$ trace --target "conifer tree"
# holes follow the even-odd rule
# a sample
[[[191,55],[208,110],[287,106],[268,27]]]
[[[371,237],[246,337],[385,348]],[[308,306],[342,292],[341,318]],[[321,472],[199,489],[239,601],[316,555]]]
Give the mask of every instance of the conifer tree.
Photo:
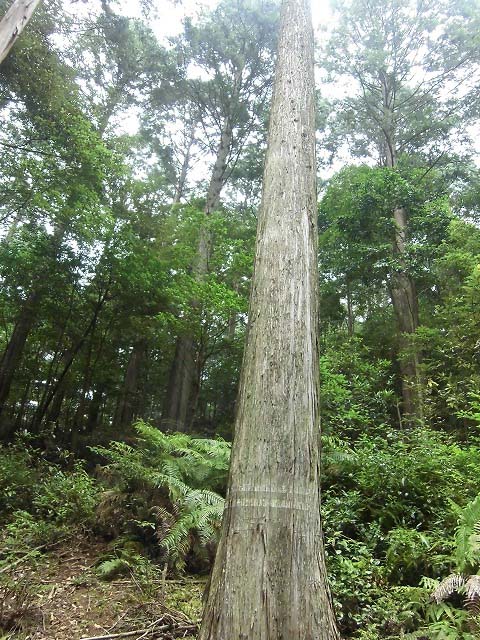
[[[241,381],[229,484],[221,539],[214,568],[199,640],[244,639],[332,640],[338,637],[326,581],[320,516],[319,461],[317,310],[317,238],[313,38],[309,0],[284,0],[260,214],[257,235],[255,267],[250,304],[248,337]]]

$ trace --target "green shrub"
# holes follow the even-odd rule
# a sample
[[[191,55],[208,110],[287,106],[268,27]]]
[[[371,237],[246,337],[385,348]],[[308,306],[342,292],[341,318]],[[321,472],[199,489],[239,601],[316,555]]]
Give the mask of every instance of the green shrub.
[[[351,444],[329,435],[323,438],[323,470],[322,507],[328,572],[343,637],[364,638],[397,638],[427,630],[422,636],[437,640],[454,636],[452,629],[456,629],[459,638],[469,639],[464,613],[447,604],[443,608],[430,599],[434,587],[429,589],[426,582],[418,586],[422,578],[427,581],[452,571],[460,555],[465,566],[472,570],[478,557],[478,501],[470,502],[480,490],[480,451],[474,446],[462,448],[449,437],[427,429],[418,429],[403,433],[386,429],[384,438],[364,435]]]
[[[99,522],[105,532],[111,535],[129,534],[141,537],[145,543],[155,539],[160,545],[160,556],[177,568],[183,568],[187,562],[191,569],[207,568],[213,558],[213,551],[220,528],[224,500],[220,493],[225,491],[229,463],[230,445],[222,440],[197,439],[182,433],[166,434],[140,421],[136,426],[139,437],[136,445],[132,446],[119,442],[112,442],[109,447],[97,447],[92,450],[109,461],[102,471],[112,488],[105,493],[100,503]],[[112,532],[110,524],[114,517],[118,528]]]
[[[55,465],[48,464],[32,449],[26,448],[22,451],[14,446],[1,450],[3,502],[4,506],[6,542],[8,548],[35,546],[51,543],[81,530],[86,530],[92,527],[97,502],[98,490],[96,482],[85,472],[80,463],[75,464],[74,470],[66,471]]]
[[[63,471],[55,467],[49,467],[49,474],[36,486],[32,502],[32,508],[39,518],[61,525],[73,525],[88,529],[92,524],[97,503],[98,488],[94,479],[87,474],[80,463],[76,463],[74,469],[69,471]]]
[[[0,445],[0,517],[2,520],[7,518],[12,511],[26,507],[29,503],[31,498],[32,490],[36,482],[36,471],[33,465],[33,455],[30,449],[22,447],[5,447]]]

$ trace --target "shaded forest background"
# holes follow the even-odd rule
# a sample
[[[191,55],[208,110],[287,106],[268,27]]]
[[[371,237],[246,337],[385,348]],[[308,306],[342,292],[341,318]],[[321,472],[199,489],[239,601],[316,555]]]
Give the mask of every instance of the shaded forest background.
[[[8,577],[15,555],[74,536],[101,538],[112,545],[96,566],[98,579],[132,573],[148,584],[155,572],[208,574],[222,513],[237,388],[247,324],[248,299],[275,52],[278,4],[261,1],[226,0],[197,19],[186,19],[179,36],[160,41],[150,27],[153,13],[169,10],[144,1],[141,17],[127,18],[120,3],[44,2],[0,68],[0,283],[0,479],[2,588],[10,595],[0,624],[18,626],[21,616],[12,615],[20,597]],[[399,637],[470,640],[479,637],[480,587],[480,175],[477,155],[480,108],[480,6],[477,1],[352,0],[338,3],[330,32],[318,35],[318,152],[319,178],[321,395],[325,540],[332,589],[343,636],[368,640]],[[41,566],[42,552],[30,557]],[[0,16],[10,3],[0,1]]]

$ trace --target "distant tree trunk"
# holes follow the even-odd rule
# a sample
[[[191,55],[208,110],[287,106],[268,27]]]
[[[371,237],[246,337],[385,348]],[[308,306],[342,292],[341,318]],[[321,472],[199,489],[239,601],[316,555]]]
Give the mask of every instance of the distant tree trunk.
[[[189,431],[194,414],[192,408],[196,406],[200,384],[199,375],[197,342],[192,335],[182,335],[177,338],[175,352],[169,375],[166,397],[162,415],[162,427],[179,431]],[[206,218],[218,207],[222,188],[224,183],[228,157],[231,149],[233,132],[230,118],[226,116],[222,129],[220,141],[209,185],[204,211]],[[210,238],[207,227],[203,225],[200,230],[200,234],[196,261],[193,267],[194,276],[199,280],[203,279],[207,274],[210,251]],[[198,308],[198,301],[192,301],[192,308]]]
[[[347,281],[346,288],[347,313],[348,336],[351,337],[354,335],[354,326],[355,320],[353,310],[351,291],[350,282]]]
[[[114,420],[114,425],[120,430],[130,427],[135,417],[138,407],[138,402],[139,384],[141,369],[147,353],[147,344],[145,339],[140,339],[135,343],[130,354],[125,373],[123,384],[118,399],[115,411]]]
[[[270,121],[262,201],[258,225],[255,265],[249,313],[249,328],[240,388],[229,484],[222,533],[198,640],[337,640],[338,636],[326,579],[320,515],[318,388],[318,302],[316,180],[313,52],[313,34],[308,0],[284,0],[283,4],[274,96]]]
[[[0,22],[0,64],[8,54],[13,45],[29,21],[40,0],[15,0],[6,13]]]
[[[19,315],[12,334],[2,358],[0,366],[0,418],[4,411],[16,369],[22,357],[27,339],[34,324],[36,319],[37,306],[40,296],[38,292],[34,290],[24,303]]]
[[[14,428],[15,432],[19,430],[23,424],[26,408],[29,398],[31,387],[32,380],[29,379],[24,389],[21,399],[20,404],[15,417],[15,421]]]
[[[63,404],[69,388],[69,376],[64,376],[60,385],[56,389],[55,394],[50,403],[48,412],[45,419],[46,423],[54,427],[58,426]],[[46,411],[42,411],[42,418]]]
[[[411,339],[419,326],[418,305],[418,298],[414,281],[407,273],[405,261],[407,220],[407,215],[404,207],[398,207],[394,209],[395,231],[395,240],[393,248],[394,255],[398,262],[398,267],[392,274],[391,294],[392,302],[395,311],[399,333],[399,364],[402,387],[402,411],[407,423],[413,420],[422,420],[424,416],[423,405],[421,366],[421,353]]]
[[[99,423],[100,411],[103,399],[104,389],[101,385],[94,390],[92,398],[88,408],[88,411],[86,427],[85,429],[86,433],[91,433],[95,430]]]
[[[94,331],[98,320],[99,315],[108,295],[109,287],[99,296],[95,306],[93,316],[78,341],[67,350],[62,358],[63,362],[63,367],[56,381],[41,402],[31,423],[31,429],[34,433],[39,431],[43,419],[48,415],[48,422],[53,413],[49,408],[55,399],[54,407],[59,400],[60,406],[52,422],[57,420],[60,412],[61,405],[65,396],[66,388],[66,378],[76,357],[82,348],[90,333]]]
[[[421,354],[412,339],[419,325],[418,308],[418,298],[414,280],[408,273],[406,258],[406,245],[408,222],[407,210],[402,206],[396,203],[392,212],[395,228],[395,233],[392,247],[394,256],[397,262],[396,268],[391,275],[391,282],[390,293],[396,317],[399,336],[398,346],[399,350],[398,358],[402,389],[402,413],[407,423],[422,420],[424,416],[421,368]],[[393,128],[392,99],[392,93],[386,76],[382,71],[379,75],[381,85],[385,123],[384,124],[384,146],[383,153],[387,167],[395,169],[397,165],[397,157],[395,140]]]
[[[195,139],[196,122],[192,122],[189,127],[187,135],[187,142],[179,177],[177,183],[173,204],[178,204],[183,196],[185,191],[188,171],[190,166],[191,156],[191,152]]]

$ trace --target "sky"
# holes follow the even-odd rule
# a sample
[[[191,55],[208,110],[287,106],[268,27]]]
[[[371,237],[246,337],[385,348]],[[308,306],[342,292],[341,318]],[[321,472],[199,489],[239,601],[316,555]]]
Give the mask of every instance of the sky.
[[[169,0],[158,0],[152,4],[157,7],[156,11],[158,15],[152,26],[159,38],[167,38],[176,35],[181,31],[183,18],[187,16],[195,17],[203,9],[212,9],[218,4],[218,0],[183,0],[179,3]],[[313,23],[315,31],[324,25],[328,25],[332,19],[332,14],[328,0],[312,0],[312,13]],[[139,9],[138,4],[136,0],[121,0],[119,4],[122,15],[138,15]]]
[[[183,19],[188,16],[194,19],[203,12],[214,9],[220,0],[150,0],[150,5],[153,10],[148,19],[153,30],[162,43],[167,45],[168,38],[178,35],[182,30]],[[333,12],[330,5],[330,0],[311,0],[313,25],[318,43],[325,38],[325,31],[329,31],[334,24]],[[322,95],[328,99],[343,97],[348,89],[343,82],[337,82],[333,84],[322,82],[321,71],[317,65],[317,86],[321,87]],[[118,0],[115,4],[115,11],[123,15],[131,17],[141,17],[141,0]],[[334,162],[328,169],[323,167],[321,173],[322,179],[326,179],[352,160],[346,147],[338,150],[338,154]],[[133,110],[131,113],[124,114],[119,127],[127,133],[134,134],[138,127],[138,119],[136,114]],[[471,132],[478,155],[477,162],[480,157],[480,132],[477,127]],[[78,11],[79,3],[75,1],[75,11]]]

